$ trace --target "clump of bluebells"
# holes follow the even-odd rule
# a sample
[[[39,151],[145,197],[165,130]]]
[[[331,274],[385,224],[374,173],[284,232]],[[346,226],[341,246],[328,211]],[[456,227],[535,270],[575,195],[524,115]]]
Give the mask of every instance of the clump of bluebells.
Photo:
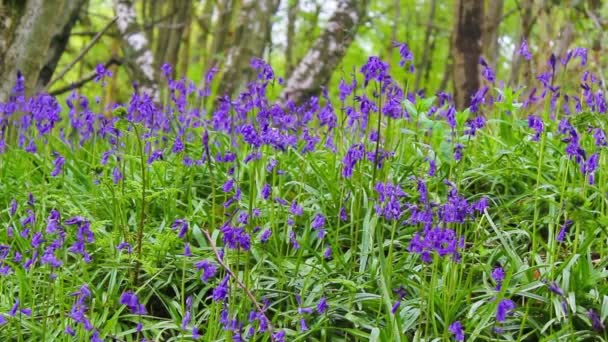
[[[161,67],[166,94],[161,101],[137,86],[126,102],[102,108],[76,89],[62,101],[46,94],[27,94],[21,73],[6,103],[0,103],[0,158],[0,175],[36,170],[32,181],[9,177],[0,189],[19,189],[0,194],[0,273],[4,302],[0,301],[0,337],[44,339],[37,331],[50,331],[80,340],[229,339],[236,341],[311,339],[355,339],[378,331],[385,340],[444,337],[463,342],[471,333],[482,339],[518,339],[513,326],[539,340],[545,336],[535,328],[544,325],[564,336],[606,334],[603,261],[607,251],[594,241],[605,241],[605,173],[606,123],[585,117],[589,112],[601,118],[608,112],[601,77],[585,69],[576,90],[558,84],[557,74],[570,63],[587,66],[587,50],[578,48],[550,58],[532,83],[506,104],[511,89],[500,86],[499,76],[482,57],[478,62],[485,85],[472,94],[468,109],[457,108],[450,94],[410,90],[391,75],[391,63],[373,55],[349,77],[341,78],[335,94],[327,88],[299,103],[269,95],[285,83],[269,64],[258,58],[250,60],[255,77],[235,96],[212,91],[217,68],[208,71],[201,85],[186,79],[173,79],[171,65]],[[395,42],[399,67],[414,72],[414,55],[406,43]],[[113,72],[98,64],[94,81],[103,87]],[[517,51],[524,60],[532,60],[531,48],[524,39]],[[579,286],[574,279],[587,277],[598,283]],[[519,151],[515,157],[505,154],[510,149]],[[535,183],[533,191],[521,186]]]

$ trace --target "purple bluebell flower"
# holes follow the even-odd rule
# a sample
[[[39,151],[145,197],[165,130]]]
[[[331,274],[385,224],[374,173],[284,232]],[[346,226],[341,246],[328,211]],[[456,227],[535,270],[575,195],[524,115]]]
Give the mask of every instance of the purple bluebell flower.
[[[262,188],[261,193],[262,198],[265,200],[267,200],[270,196],[272,190],[270,184],[266,183]]]
[[[75,330],[69,325],[68,324],[64,330],[65,333],[71,336],[75,336]]]
[[[51,171],[51,176],[54,177],[58,176],[62,169],[65,162],[65,158],[60,155],[59,153],[55,152],[53,155],[56,157],[53,163],[54,164],[54,168],[52,172]]]
[[[316,309],[319,314],[323,314],[327,311],[329,307],[327,303],[327,298],[325,297],[321,297],[317,305]]]
[[[587,175],[588,175],[588,180],[589,184],[593,185],[595,182],[595,172],[597,169],[599,165],[599,153],[595,153],[589,157],[582,168],[583,168],[583,173]]]
[[[496,283],[497,284],[495,289],[496,291],[500,291],[502,286],[502,283],[505,277],[505,275],[504,271],[502,267],[495,267],[491,274],[492,278]]]
[[[272,337],[274,341],[275,342],[285,342],[285,336],[286,334],[284,330],[281,330],[274,333],[273,333]]]
[[[375,206],[376,213],[381,216],[390,221],[399,219],[403,213],[401,204],[399,199],[408,195],[401,189],[400,184],[394,184],[389,182],[383,183],[378,182],[375,186],[374,189],[378,195],[378,202]]]
[[[454,160],[458,162],[461,161],[462,157],[463,145],[459,143],[458,142],[455,146],[454,151]]]
[[[258,71],[258,80],[267,81],[274,79],[274,72],[271,66],[263,60],[259,58],[253,58],[251,59],[250,64],[252,68]]]
[[[363,144],[353,144],[348,150],[342,162],[343,166],[342,172],[342,176],[346,178],[352,178],[354,168],[357,162],[365,157],[365,148]]]
[[[346,210],[343,206],[342,208],[341,206],[339,216],[341,221],[345,222],[348,221],[348,215]]]
[[[295,232],[292,230],[289,231],[289,237],[291,245],[292,243],[292,248],[295,249],[299,249],[300,247],[300,246],[296,238]]]
[[[595,146],[600,147],[608,146],[608,141],[607,143],[605,132],[600,128],[595,128],[593,132],[593,137],[595,141]]]
[[[172,231],[173,230],[177,230],[179,227],[179,231],[178,236],[180,239],[185,237],[184,236],[187,234],[189,226],[188,222],[184,219],[176,219],[171,226]]]
[[[114,184],[118,184],[123,178],[123,176],[118,166],[117,166],[113,168],[112,175],[113,182]]]
[[[571,226],[572,226],[573,222],[572,220],[566,220],[562,226],[561,227],[556,238],[556,241],[561,242],[563,242],[568,231]]]
[[[187,329],[187,325],[190,323],[191,319],[192,298],[192,296],[188,296],[186,300],[185,314],[184,315],[182,319],[181,326],[180,326],[182,330],[186,330]]]
[[[311,228],[317,231],[318,233],[318,237],[319,239],[323,239],[325,234],[325,230],[324,229],[326,222],[325,216],[320,213],[317,213],[314,217],[311,223]]]
[[[524,39],[523,39],[519,48],[518,52],[524,59],[529,60],[532,58],[532,54],[530,52],[527,43],[528,42]]]
[[[140,303],[137,294],[131,291],[127,291],[122,293],[119,300],[119,304],[124,305],[134,314],[141,315],[147,314],[145,307],[145,305]]]
[[[349,96],[352,92],[355,86],[347,84],[344,80],[345,79],[341,79],[338,87],[339,97],[340,102],[344,103],[345,100],[347,96]]]
[[[531,139],[534,141],[538,141],[540,136],[544,130],[544,124],[541,118],[537,116],[531,114],[528,118],[528,127],[534,130],[535,132],[535,136]]]
[[[460,254],[459,249],[464,248],[464,243],[463,238],[459,239],[454,231],[448,228],[434,227],[436,228],[425,228],[421,235],[419,232],[415,233],[407,250],[413,253],[420,254],[422,262],[429,263],[432,261],[432,253],[435,252],[441,257],[450,255],[454,261],[459,262],[460,260]]]
[[[127,242],[120,242],[116,247],[117,250],[120,251],[124,251],[128,254],[131,254],[132,252],[132,246]]]
[[[411,63],[410,68],[409,66],[408,71],[411,73],[415,71],[413,63],[414,57],[414,56],[409,47],[407,43],[393,42],[393,46],[399,48],[400,59],[399,64],[400,67],[404,67],[407,63]]]
[[[364,78],[364,84],[366,87],[370,80],[383,81],[388,77],[388,64],[384,62],[378,57],[374,56],[369,56],[367,63],[363,65],[360,69],[361,74],[363,74]]]
[[[502,299],[499,303],[497,307],[496,318],[497,321],[502,323],[506,321],[507,316],[509,316],[516,306],[514,302],[512,300],[508,299]]]
[[[212,296],[214,301],[224,301],[227,297],[229,291],[228,287],[228,283],[230,276],[226,275],[223,279],[213,291],[213,292]]]
[[[395,314],[399,308],[401,303],[401,300],[398,300],[392,305],[391,310],[391,314]]]
[[[549,290],[559,296],[564,296],[564,292],[563,291],[557,283],[558,282],[552,281],[546,284]]]
[[[605,327],[600,317],[593,309],[589,309],[587,313],[587,316],[590,320],[592,324],[592,328],[597,331],[601,331],[605,329]]]
[[[428,175],[431,177],[435,176],[436,172],[436,161],[433,159],[428,158],[429,164],[429,168]]]
[[[290,212],[292,215],[299,216],[303,215],[303,208],[297,204],[298,203],[294,200],[293,200],[290,208]]]
[[[454,321],[449,327],[449,332],[453,334],[456,341],[464,341],[465,337],[465,336],[462,325],[459,321]]]
[[[30,209],[27,210],[28,216],[21,220],[21,225],[24,227],[28,225],[33,226],[35,222],[35,216],[34,212]]]
[[[329,260],[332,258],[332,251],[331,246],[327,246],[324,252],[324,259]]]
[[[13,217],[17,211],[18,207],[18,203],[14,198],[11,200],[10,207],[10,216]]]
[[[113,73],[102,64],[97,64],[96,69],[96,74],[94,80],[96,83],[101,81],[102,82],[102,86],[105,86],[105,81],[104,79],[108,77],[112,77]]]
[[[250,250],[251,244],[251,238],[249,234],[242,228],[233,226],[226,222],[221,229],[222,235],[223,233],[222,240],[224,245],[231,249],[236,249],[240,248],[246,251]]]
[[[217,267],[212,263],[208,260],[201,260],[203,261],[196,262],[194,266],[199,271],[203,271],[201,275],[201,279],[203,282],[207,282],[207,281],[215,276],[217,272]]]
[[[265,229],[260,236],[260,240],[262,243],[266,243],[270,238],[272,234],[272,231],[269,229]]]
[[[482,74],[485,79],[490,82],[494,82],[495,80],[495,75],[493,71],[486,61],[483,57],[479,57],[479,64],[483,67]]]

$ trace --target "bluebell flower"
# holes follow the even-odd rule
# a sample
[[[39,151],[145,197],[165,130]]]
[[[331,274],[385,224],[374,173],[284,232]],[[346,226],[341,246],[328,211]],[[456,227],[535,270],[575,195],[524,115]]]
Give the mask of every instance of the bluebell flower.
[[[529,60],[532,58],[532,54],[530,52],[527,43],[528,42],[524,39],[523,39],[519,48],[518,52],[524,59]]]
[[[459,321],[455,321],[448,327],[449,332],[453,334],[456,341],[464,341],[465,337],[462,325]]]
[[[571,226],[572,226],[573,222],[572,220],[566,220],[562,225],[556,237],[556,241],[561,242],[563,242],[568,231]]]
[[[54,164],[54,168],[52,172],[51,171],[51,176],[54,177],[58,176],[62,169],[66,159],[59,154],[60,153],[54,152],[54,156],[56,157],[53,163]]]
[[[134,314],[141,315],[147,314],[145,307],[145,305],[140,303],[137,294],[131,291],[127,291],[122,293],[118,303],[124,305]]]
[[[593,309],[589,309],[587,313],[587,316],[590,320],[592,324],[592,328],[597,331],[601,331],[605,329],[605,327],[600,317]]]
[[[188,222],[184,219],[177,219],[172,223],[171,228],[172,230],[176,230],[179,228],[178,238],[182,238],[187,234],[189,226]]]
[[[516,306],[514,302],[512,300],[508,299],[502,299],[497,306],[496,319],[498,322],[502,322],[506,321],[507,316],[509,316]]]
[[[318,237],[319,239],[323,239],[325,234],[325,230],[324,229],[326,221],[325,216],[319,213],[317,213],[314,217],[311,223],[311,228],[317,231],[318,233]]]
[[[203,261],[196,262],[194,266],[199,271],[203,271],[201,275],[201,280],[205,282],[212,278],[216,275],[217,271],[217,266],[212,263],[208,260],[201,260]]]
[[[224,301],[227,297],[229,291],[228,287],[228,283],[230,276],[226,275],[220,283],[214,289],[212,295],[214,301]]]

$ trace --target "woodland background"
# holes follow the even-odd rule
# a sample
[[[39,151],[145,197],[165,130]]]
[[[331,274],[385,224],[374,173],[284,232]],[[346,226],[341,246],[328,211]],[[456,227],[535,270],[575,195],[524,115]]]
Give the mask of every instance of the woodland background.
[[[158,92],[162,64],[173,65],[172,78],[186,77],[202,87],[205,73],[215,67],[220,74],[214,88],[218,95],[235,95],[255,76],[249,64],[252,57],[263,57],[287,83],[281,95],[297,102],[312,94],[319,93],[322,85],[334,90],[339,78],[353,73],[352,66],[361,65],[371,54],[392,62],[399,58],[394,41],[407,42],[415,58],[413,70],[393,70],[396,74],[414,72],[406,78],[408,90],[424,90],[429,94],[440,90],[453,93],[458,107],[466,108],[471,94],[481,86],[479,57],[483,57],[497,73],[497,79],[506,80],[509,86],[532,83],[537,69],[544,68],[551,53],[559,57],[574,46],[590,47],[590,70],[603,79],[608,57],[602,52],[607,41],[605,30],[608,25],[608,3],[597,0],[460,0],[456,1],[372,0],[330,0],[217,0],[207,1],[173,0],[162,1],[154,0],[2,0],[0,7],[0,102],[6,100],[19,70],[25,75],[27,92],[46,91],[53,95],[67,94],[71,89],[80,88],[86,94],[96,74],[95,66],[102,63],[112,71],[113,75],[103,93],[94,93],[106,104],[127,101],[133,82]],[[535,58],[529,61],[523,60],[516,51],[525,38]],[[128,13],[125,20],[117,20],[120,10]]]

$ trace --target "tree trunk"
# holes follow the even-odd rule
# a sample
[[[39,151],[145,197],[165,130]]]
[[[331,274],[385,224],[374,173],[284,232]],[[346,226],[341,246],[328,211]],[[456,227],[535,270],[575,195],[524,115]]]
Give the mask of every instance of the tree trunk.
[[[289,75],[293,68],[293,47],[295,32],[295,25],[297,13],[299,5],[299,0],[290,0],[288,5],[287,14],[287,31],[286,36],[285,59],[285,75]]]
[[[368,1],[348,0],[340,0],[324,31],[317,39],[287,79],[286,85],[281,97],[282,101],[289,100],[299,103],[303,102],[306,98],[319,92],[321,87],[329,81],[333,71],[341,61],[353,40],[361,20]]]
[[[431,38],[433,30],[433,25],[436,9],[436,0],[431,0],[430,5],[430,12],[426,27],[423,52],[421,61],[416,71],[415,84],[414,89],[419,90],[422,77],[426,72],[427,69],[429,69],[429,61],[431,49]]]
[[[486,9],[483,35],[482,40],[483,54],[489,66],[495,71],[497,71],[497,66],[499,51],[498,39],[499,33],[499,28],[503,13],[504,0],[490,0],[488,3],[488,8]]]
[[[519,75],[522,63],[526,63],[529,67],[530,63],[531,62],[523,60],[519,53],[519,44],[524,40],[528,41],[529,39],[532,28],[536,18],[532,16],[533,11],[531,2],[525,2],[520,10],[522,12],[521,19],[521,33],[520,40],[516,43],[516,47],[513,52],[510,77],[509,82],[510,87],[516,86],[519,80]]]
[[[181,40],[185,30],[190,20],[190,16],[192,12],[191,3],[189,0],[173,0],[165,13],[161,15],[168,16],[168,20],[159,24],[159,35],[155,57],[158,69],[165,63],[170,64],[173,68],[173,73],[172,77],[175,77],[177,70],[179,53],[181,45]]]
[[[217,0],[218,12],[218,19],[212,29],[214,33],[213,38],[213,45],[211,57],[211,61],[208,67],[217,64],[219,59],[223,58],[226,48],[226,43],[230,35],[230,23],[231,25],[234,9],[234,0]]]
[[[66,1],[66,8],[59,13],[62,18],[55,29],[53,30],[54,34],[52,38],[50,47],[47,53],[46,61],[39,74],[37,82],[37,89],[41,89],[45,87],[51,79],[53,74],[60,59],[67,46],[70,37],[71,31],[76,22],[80,16],[80,12],[87,0],[72,0],[70,1]]]
[[[141,26],[137,21],[136,12],[132,1],[128,0],[115,0],[114,5],[115,14],[118,18],[116,22],[123,43],[124,61],[128,71],[132,80],[138,83],[139,91],[146,92],[156,100],[154,101],[159,101],[159,92],[156,77],[154,58],[147,37]]]
[[[269,33],[269,28],[271,24],[271,18],[278,6],[279,1],[275,0],[244,0],[239,15],[239,23],[235,31],[234,38],[226,55],[226,60],[223,67],[224,72],[220,86],[220,91],[229,95],[236,93],[245,83],[253,78],[253,71],[250,66],[251,57],[261,57],[267,42],[270,38]]]
[[[479,59],[482,53],[481,44],[483,21],[483,0],[458,0],[456,3],[456,24],[454,32],[453,53],[453,65],[454,97],[456,107],[460,110],[466,108],[470,105],[472,95],[479,89],[480,85]]]
[[[49,60],[49,54],[55,55],[55,49],[61,49],[53,41],[54,36],[68,25],[64,21],[70,19],[69,15],[57,15],[67,13],[67,0],[30,0],[26,1],[2,1],[0,7],[0,102],[6,102],[14,86],[18,69],[24,75],[26,91],[30,92],[34,90],[42,69]],[[51,69],[42,74],[52,73]],[[47,66],[54,69],[54,65]]]

